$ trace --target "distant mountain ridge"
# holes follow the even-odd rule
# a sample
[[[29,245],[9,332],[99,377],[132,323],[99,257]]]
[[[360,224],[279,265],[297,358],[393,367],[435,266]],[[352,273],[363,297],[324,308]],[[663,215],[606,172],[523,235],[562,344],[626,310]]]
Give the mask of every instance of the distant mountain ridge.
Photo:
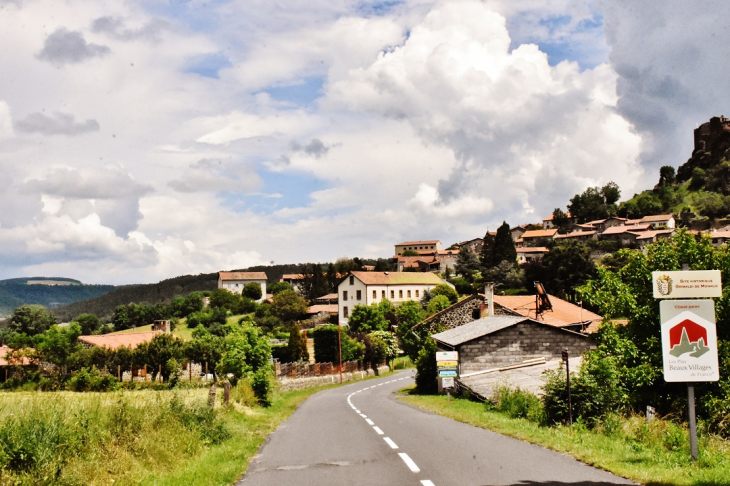
[[[111,285],[86,285],[79,281],[74,279],[59,277],[26,277],[0,280],[0,317],[9,317],[15,308],[25,304],[38,304],[53,308],[100,296],[118,287]]]

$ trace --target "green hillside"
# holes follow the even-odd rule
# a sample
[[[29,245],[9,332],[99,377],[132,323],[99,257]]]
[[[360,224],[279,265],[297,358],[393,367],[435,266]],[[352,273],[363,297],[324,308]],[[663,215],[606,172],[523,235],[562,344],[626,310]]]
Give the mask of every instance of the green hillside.
[[[29,278],[19,278],[0,280],[0,317],[8,317],[16,307],[25,304],[40,304],[50,308],[53,308],[100,296],[116,288],[111,285],[85,285],[77,280],[65,278],[33,277]]]

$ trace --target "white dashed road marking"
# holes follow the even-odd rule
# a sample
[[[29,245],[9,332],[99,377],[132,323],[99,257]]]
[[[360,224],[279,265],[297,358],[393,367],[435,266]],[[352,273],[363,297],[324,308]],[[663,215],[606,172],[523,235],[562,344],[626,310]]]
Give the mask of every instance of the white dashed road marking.
[[[383,435],[384,433],[379,427],[375,426],[373,426],[373,428],[379,435]]]
[[[385,442],[393,449],[398,449],[398,447],[393,440],[388,437],[384,437]]]
[[[422,486],[435,486],[433,482],[429,480],[422,480],[421,482]]]
[[[374,422],[370,419],[366,419],[366,421],[369,425],[373,426],[374,424]]]
[[[405,453],[398,453],[402,460],[404,461],[411,471],[415,473],[420,472],[420,470],[413,460]]]

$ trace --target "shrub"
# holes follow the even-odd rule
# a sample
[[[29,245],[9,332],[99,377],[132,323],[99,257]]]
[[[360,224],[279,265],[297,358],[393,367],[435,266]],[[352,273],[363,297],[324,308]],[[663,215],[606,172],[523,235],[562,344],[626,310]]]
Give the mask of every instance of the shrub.
[[[416,362],[417,373],[415,380],[417,389],[421,393],[434,393],[438,390],[437,376],[438,372],[436,362],[436,345],[434,340],[428,338],[419,352]]]
[[[95,392],[109,391],[117,389],[119,384],[115,377],[108,373],[101,373],[94,365],[90,368],[84,367],[75,373],[66,383],[66,388],[73,391],[80,392],[94,391]]]
[[[269,365],[261,368],[253,374],[251,385],[255,396],[260,404],[264,406],[270,406],[270,401],[269,396],[272,390],[273,386],[271,378],[271,371]]]
[[[535,395],[529,392],[518,389],[512,389],[508,387],[499,387],[495,392],[492,402],[488,402],[488,406],[493,407],[493,409],[506,414],[512,418],[523,418],[540,424],[545,422],[545,413],[539,398]]]

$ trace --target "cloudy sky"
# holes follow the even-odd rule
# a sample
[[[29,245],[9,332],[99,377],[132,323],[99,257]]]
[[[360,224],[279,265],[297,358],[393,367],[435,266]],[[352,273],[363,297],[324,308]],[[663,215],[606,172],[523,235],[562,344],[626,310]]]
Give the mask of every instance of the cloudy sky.
[[[617,182],[625,198],[655,184],[661,164],[680,165],[692,154],[692,129],[716,115],[730,115],[729,5],[726,1],[437,0],[205,0],[0,0],[0,278],[27,276],[65,276],[91,283],[134,283],[269,263],[329,261],[345,256],[388,257],[397,241],[439,238],[445,245],[481,235],[505,221],[512,225],[538,221],[588,186]]]

